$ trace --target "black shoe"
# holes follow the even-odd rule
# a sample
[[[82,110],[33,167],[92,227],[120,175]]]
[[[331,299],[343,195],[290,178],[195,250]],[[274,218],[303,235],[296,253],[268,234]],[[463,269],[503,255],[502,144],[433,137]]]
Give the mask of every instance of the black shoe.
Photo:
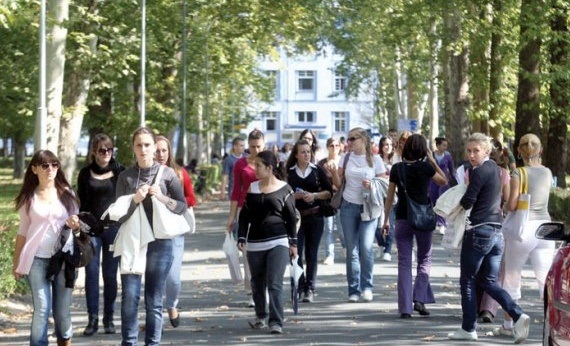
[[[403,319],[409,319],[413,317],[410,314],[406,313],[402,313],[401,315],[400,313],[400,318]]]
[[[88,316],[88,324],[85,328],[83,332],[84,337],[85,336],[91,336],[96,333],[97,333],[98,329],[98,315],[93,314]]]
[[[479,314],[480,322],[483,323],[493,323],[493,318],[494,318],[493,314],[489,311],[488,310],[484,310]]]
[[[180,316],[176,309],[175,308],[173,309],[169,309],[169,318],[172,327],[177,328],[180,324]],[[170,317],[171,316],[171,312],[176,312],[176,317]]]
[[[115,326],[113,320],[113,315],[111,314],[109,315],[105,315],[103,318],[103,322],[104,330],[105,334],[115,334],[116,332]]]
[[[302,302],[311,303],[313,302],[314,298],[314,292],[309,290],[310,291],[305,292],[303,297]]]
[[[414,310],[418,312],[422,316],[429,316],[430,314],[430,313],[425,307],[424,303],[418,302],[414,302]]]

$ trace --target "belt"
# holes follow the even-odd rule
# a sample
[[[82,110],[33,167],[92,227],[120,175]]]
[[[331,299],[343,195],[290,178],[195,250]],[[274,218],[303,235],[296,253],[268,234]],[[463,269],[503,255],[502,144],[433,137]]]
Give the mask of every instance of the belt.
[[[299,212],[301,216],[308,216],[318,214],[320,213],[320,209],[318,206],[309,209],[301,210]]]

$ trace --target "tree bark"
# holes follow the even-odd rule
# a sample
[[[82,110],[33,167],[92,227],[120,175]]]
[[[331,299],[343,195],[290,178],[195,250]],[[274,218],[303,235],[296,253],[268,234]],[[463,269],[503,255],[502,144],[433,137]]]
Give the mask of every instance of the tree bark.
[[[503,36],[500,30],[504,24],[502,16],[502,0],[493,0],[493,18],[491,39],[490,58],[489,91],[489,128],[491,136],[502,142],[503,142],[503,126],[501,120],[500,111],[502,110],[501,89],[503,81],[503,56],[501,48]]]

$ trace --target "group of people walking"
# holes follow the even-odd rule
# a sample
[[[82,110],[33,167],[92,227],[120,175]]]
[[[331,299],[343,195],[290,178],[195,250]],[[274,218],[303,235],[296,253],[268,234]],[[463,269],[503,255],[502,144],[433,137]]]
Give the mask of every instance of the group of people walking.
[[[540,164],[541,142],[534,134],[523,135],[517,150],[528,171],[531,211],[522,241],[503,238],[501,229],[504,213],[516,209],[521,174],[515,168],[505,192],[505,175],[492,158],[494,146],[487,136],[475,132],[466,142],[467,162],[456,171],[444,138],[438,138],[433,153],[422,135],[409,132],[383,137],[378,144],[378,154],[374,153],[371,136],[362,127],[349,130],[344,149],[337,138],[328,138],[325,151],[320,150],[315,133],[308,129],[302,132],[283,165],[273,151],[265,149],[264,133],[256,129],[247,136],[248,155],[242,138],[233,139],[231,153],[224,161],[222,199],[229,195],[230,209],[226,230],[234,234],[238,248],[244,255],[245,289],[255,310],[255,318],[248,323],[254,329],[268,328],[274,334],[283,333],[283,277],[287,266],[294,257],[305,270],[300,280],[298,294],[303,302],[312,303],[317,297],[318,250],[323,235],[325,239],[325,264],[334,263],[335,227],[346,250],[347,302],[372,301],[374,297],[374,240],[384,248],[382,259],[390,262],[392,243],[396,243],[398,266],[398,311],[401,319],[410,319],[415,311],[424,317],[431,314],[425,305],[435,303],[435,296],[430,283],[433,231],[445,232],[445,219],[439,219],[433,230],[420,230],[413,226],[408,216],[409,200],[422,204],[434,204],[442,193],[453,184],[468,184],[459,205],[469,212],[460,255],[460,280],[463,321],[461,329],[448,335],[453,340],[477,340],[476,325],[478,315],[495,316],[497,304],[506,312],[503,326],[497,330],[497,335],[512,335],[516,344],[528,338],[530,319],[519,306],[522,265],[530,257],[541,288],[554,254],[554,243],[534,239],[534,232],[541,223],[550,220],[547,209],[552,176],[549,170]],[[138,341],[138,306],[144,276],[153,279],[144,281],[145,345],[158,345],[161,339],[164,307],[172,327],[179,327],[180,318],[177,308],[185,235],[149,241],[139,273],[125,265],[113,251],[113,243],[120,229],[140,206],[153,228],[153,197],[175,214],[181,214],[196,204],[190,175],[173,161],[169,139],[144,126],[134,132],[131,141],[136,163],[128,169],[115,161],[112,138],[104,134],[93,136],[89,164],[78,174],[77,191],[73,190],[60,169],[60,162],[52,152],[43,150],[36,152],[27,168],[22,188],[15,201],[21,219],[14,256],[14,275],[18,278],[26,276],[31,288],[34,308],[30,345],[47,345],[48,318],[52,309],[58,345],[70,345],[72,334],[70,310],[72,288],[66,287],[64,268],[52,280],[45,278],[53,247],[64,225],[77,234],[80,227],[78,211],[90,212],[99,219],[118,198],[130,196],[128,211],[116,221],[103,217],[105,232],[91,239],[95,250],[94,260],[87,264],[85,280],[88,322],[82,334],[90,336],[99,331],[99,275],[103,277],[103,331],[111,335],[116,332],[114,321],[118,271],[121,275],[121,345],[136,345]],[[340,206],[331,213],[330,199],[340,193]],[[478,288],[488,295],[489,304],[482,304],[476,293]],[[412,273],[414,253],[417,263],[415,280]],[[161,166],[166,166],[158,181],[154,181]]]

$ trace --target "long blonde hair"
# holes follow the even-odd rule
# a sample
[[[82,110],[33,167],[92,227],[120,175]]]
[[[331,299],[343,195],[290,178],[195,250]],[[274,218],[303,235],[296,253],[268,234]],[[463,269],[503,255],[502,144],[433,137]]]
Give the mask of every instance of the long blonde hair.
[[[368,133],[365,129],[358,127],[352,129],[348,132],[355,132],[359,135],[360,135],[365,145],[366,159],[369,167],[374,167],[374,163],[373,156],[371,139]]]

